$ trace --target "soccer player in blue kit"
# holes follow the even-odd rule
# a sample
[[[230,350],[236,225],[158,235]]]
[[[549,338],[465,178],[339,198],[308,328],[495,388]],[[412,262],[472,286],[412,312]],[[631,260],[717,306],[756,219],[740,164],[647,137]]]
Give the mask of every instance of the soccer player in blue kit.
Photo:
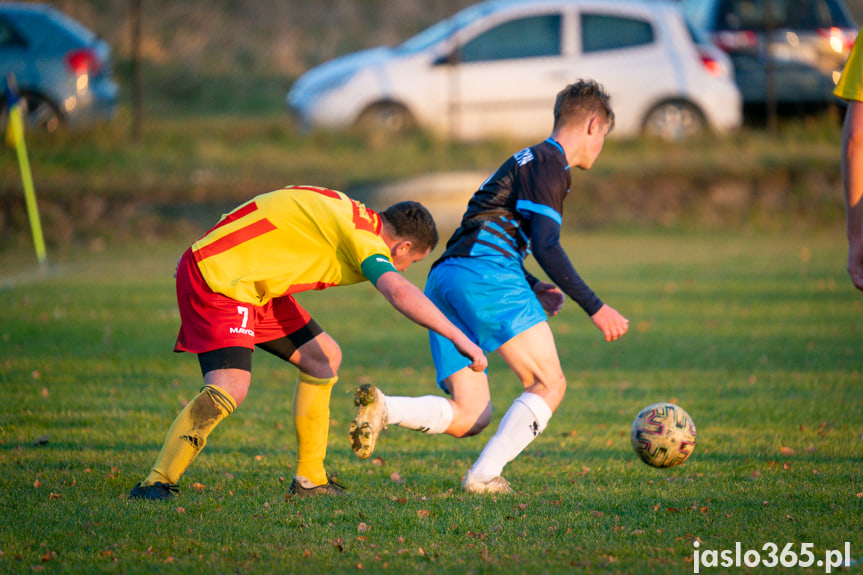
[[[461,223],[448,242],[445,252],[432,266],[424,292],[449,319],[487,352],[497,352],[525,386],[503,417],[496,432],[462,480],[464,491],[476,493],[512,493],[512,488],[502,476],[503,469],[543,431],[565,394],[566,384],[547,317],[559,313],[567,294],[581,306],[608,342],[617,340],[628,331],[628,319],[602,301],[579,276],[560,244],[563,204],[571,185],[571,165],[587,171],[593,165],[615,120],[608,95],[597,82],[582,80],[565,87],[556,97],[552,134],[545,141],[512,155],[483,183],[469,202]],[[491,421],[492,408],[487,373],[469,370],[469,362],[444,338],[430,332],[430,344],[439,386],[452,398],[433,395],[418,397],[387,396],[379,389],[367,384],[356,391],[357,412],[350,431],[352,448],[359,457],[370,457],[380,431],[391,424],[432,434],[445,433],[459,438],[479,434]],[[523,261],[530,252],[553,283],[541,281],[525,270]]]

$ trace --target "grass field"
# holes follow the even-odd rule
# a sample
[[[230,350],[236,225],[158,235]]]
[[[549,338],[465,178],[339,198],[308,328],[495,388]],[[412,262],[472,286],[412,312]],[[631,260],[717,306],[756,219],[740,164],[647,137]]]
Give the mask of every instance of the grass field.
[[[570,390],[544,434],[504,472],[518,493],[513,496],[468,496],[459,491],[460,480],[520,387],[496,356],[490,364],[495,416],[490,430],[464,441],[390,428],[372,460],[356,460],[346,438],[354,386],[371,380],[389,393],[435,393],[424,331],[397,315],[368,284],[304,295],[300,300],[342,345],[345,365],[333,397],[328,466],[352,492],[346,499],[287,499],[296,445],[289,411],[296,373],[261,352],[256,354],[252,390],[244,405],[212,433],[207,447],[182,479],[180,497],[170,502],[127,501],[126,494],[152,464],[170,421],[201,384],[196,360],[170,352],[178,326],[171,274],[182,245],[166,243],[63,255],[44,275],[29,273],[28,254],[0,253],[0,398],[0,573],[531,573],[693,573],[697,541],[702,572],[775,572],[777,568],[710,567],[710,550],[758,550],[764,561],[805,561],[813,551],[811,566],[785,569],[795,573],[825,573],[828,550],[850,548],[853,559],[863,558],[863,388],[861,354],[863,301],[844,274],[844,238],[840,231],[799,234],[628,232],[565,237],[578,268],[603,298],[631,318],[631,331],[622,341],[607,345],[574,303],[552,322]],[[629,446],[629,423],[643,406],[658,401],[678,401],[693,416],[699,431],[694,455],[680,468],[658,470],[642,465]],[[427,265],[408,274],[422,286]]]

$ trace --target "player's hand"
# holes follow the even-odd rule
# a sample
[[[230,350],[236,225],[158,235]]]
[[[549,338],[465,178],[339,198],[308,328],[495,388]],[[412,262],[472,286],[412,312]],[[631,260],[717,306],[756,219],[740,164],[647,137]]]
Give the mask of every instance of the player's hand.
[[[607,342],[615,341],[621,337],[628,331],[629,321],[616,310],[608,305],[604,304],[591,318],[596,327],[602,332]]]
[[[565,300],[565,295],[556,285],[546,282],[539,281],[533,288],[533,290],[540,302],[543,308],[549,316],[554,316],[559,312],[563,305]]]
[[[476,372],[482,372],[488,367],[488,361],[481,348],[465,337],[463,341],[458,342],[454,342],[459,352],[465,357],[473,361],[469,367]]]
[[[859,290],[863,290],[863,238],[849,238],[849,245],[847,266],[847,270],[855,287]]]

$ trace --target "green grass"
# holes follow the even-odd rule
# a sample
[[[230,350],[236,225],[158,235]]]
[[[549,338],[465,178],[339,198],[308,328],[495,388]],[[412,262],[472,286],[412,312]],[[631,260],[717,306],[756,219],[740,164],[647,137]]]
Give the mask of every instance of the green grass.
[[[201,384],[196,360],[170,352],[177,327],[171,272],[183,245],[162,242],[101,252],[64,252],[43,275],[30,272],[28,253],[0,252],[0,390],[0,572],[19,573],[348,573],[692,573],[695,540],[705,549],[762,549],[764,544],[812,543],[816,559],[850,541],[853,557],[863,557],[863,389],[860,349],[863,301],[844,275],[844,235],[837,230],[815,234],[720,232],[604,232],[566,236],[566,247],[597,293],[632,319],[630,334],[608,345],[572,302],[552,323],[570,389],[545,433],[505,470],[518,495],[486,498],[461,494],[458,483],[520,387],[499,359],[492,356],[490,369],[495,417],[491,427],[478,437],[461,440],[392,428],[382,436],[374,460],[356,460],[347,441],[353,387],[369,380],[391,393],[435,394],[425,332],[401,317],[367,284],[301,295],[302,302],[344,348],[344,367],[333,397],[328,466],[351,489],[351,497],[337,500],[287,500],[296,446],[289,410],[296,373],[263,353],[256,354],[252,389],[246,402],[211,434],[208,446],[182,479],[182,495],[172,502],[127,501],[125,496],[152,464],[170,421]],[[629,446],[629,425],[641,406],[670,399],[682,404],[699,428],[694,456],[680,468],[658,470],[642,465]],[[427,263],[408,275],[421,286]],[[821,573],[815,566],[791,572]]]

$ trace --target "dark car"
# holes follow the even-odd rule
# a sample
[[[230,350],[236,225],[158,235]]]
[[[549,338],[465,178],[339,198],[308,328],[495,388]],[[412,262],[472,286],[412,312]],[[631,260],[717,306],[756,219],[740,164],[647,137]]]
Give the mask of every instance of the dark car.
[[[774,101],[779,110],[820,109],[838,102],[832,92],[855,40],[858,28],[842,0],[681,0],[683,11],[691,23],[708,34],[715,44],[731,56],[735,69],[735,78],[742,95],[745,108],[758,110]]]
[[[68,16],[47,5],[30,3],[0,3],[0,78],[9,78],[12,74],[19,92],[26,103],[26,115],[28,126],[53,131],[62,124],[79,125],[112,118],[117,104],[118,88],[112,77],[109,46],[92,32]]]

